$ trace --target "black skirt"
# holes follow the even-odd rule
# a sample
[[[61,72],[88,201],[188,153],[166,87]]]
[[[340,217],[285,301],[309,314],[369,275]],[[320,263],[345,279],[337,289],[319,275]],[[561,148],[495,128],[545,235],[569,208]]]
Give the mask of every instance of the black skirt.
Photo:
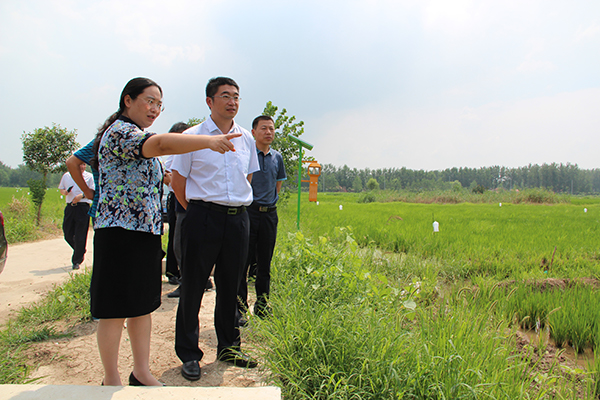
[[[161,236],[144,232],[132,231],[121,228],[103,228],[95,230],[94,239],[93,268],[90,289],[92,316],[99,319],[136,317],[151,313],[161,305],[161,281],[163,252],[161,246]]]

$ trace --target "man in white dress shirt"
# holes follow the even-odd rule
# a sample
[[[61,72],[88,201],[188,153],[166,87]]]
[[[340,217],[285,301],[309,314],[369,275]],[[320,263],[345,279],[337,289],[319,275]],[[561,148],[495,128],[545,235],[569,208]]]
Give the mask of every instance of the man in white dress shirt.
[[[73,250],[71,262],[73,271],[79,269],[80,265],[83,261],[86,250],[87,237],[89,226],[89,218],[88,213],[92,199],[86,199],[84,193],[76,184],[69,172],[66,172],[61,179],[58,187],[61,194],[65,196],[66,206],[64,211],[63,228],[64,238]],[[88,187],[93,190],[95,188],[92,174],[85,170],[86,164],[80,165],[82,175]]]
[[[246,206],[252,204],[251,174],[259,169],[254,140],[251,133],[234,122],[239,106],[239,86],[230,78],[220,77],[209,80],[206,89],[206,102],[212,113],[206,121],[187,130],[183,134],[216,135],[231,133],[241,133],[240,137],[231,139],[236,150],[221,154],[206,149],[175,156],[171,167],[173,175],[172,186],[177,199],[186,210],[182,223],[181,239],[182,257],[181,267],[182,279],[176,325],[175,351],[182,362],[182,375],[189,380],[197,380],[201,376],[199,362],[204,355],[198,344],[199,325],[198,316],[205,285],[214,265],[214,279],[216,287],[215,328],[218,341],[217,356],[219,360],[241,367],[253,368],[257,365],[255,360],[240,351],[240,334],[236,315],[238,286],[248,252],[249,222]]]

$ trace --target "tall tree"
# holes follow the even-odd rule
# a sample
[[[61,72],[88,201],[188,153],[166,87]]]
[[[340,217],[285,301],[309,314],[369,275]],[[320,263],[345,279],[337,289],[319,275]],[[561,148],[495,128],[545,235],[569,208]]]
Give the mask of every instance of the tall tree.
[[[47,177],[49,173],[60,172],[66,171],[65,161],[79,146],[76,140],[76,130],[70,131],[58,125],[53,123],[52,127],[37,128],[32,132],[24,133],[21,138],[23,146],[23,159],[28,168],[43,175],[40,183],[29,183],[34,181],[28,181],[32,193],[36,193],[34,201],[38,208],[37,213],[37,224],[39,225],[41,218],[41,209],[46,188]]]

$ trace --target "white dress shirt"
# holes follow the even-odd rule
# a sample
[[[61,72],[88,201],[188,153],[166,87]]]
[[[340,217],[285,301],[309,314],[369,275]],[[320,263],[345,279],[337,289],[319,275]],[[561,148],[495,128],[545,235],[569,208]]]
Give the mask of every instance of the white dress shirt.
[[[59,189],[68,190],[69,187],[72,187],[71,191],[67,194],[65,199],[67,203],[71,203],[77,195],[84,193],[77,185],[73,179],[69,172],[66,172],[61,179],[58,187]],[[92,174],[86,171],[83,171],[82,175],[88,187],[94,191],[95,187]],[[88,199],[84,198],[78,202],[81,202],[91,204],[93,199]]]
[[[168,155],[160,158],[162,163],[165,170],[165,172],[172,172],[171,167],[174,155]],[[170,182],[167,189],[171,192],[173,192],[172,184]]]
[[[247,179],[247,175],[259,170],[259,168],[254,139],[249,132],[234,122],[232,128],[228,133],[242,133],[242,136],[231,139],[236,151],[229,151],[223,154],[207,149],[200,150],[189,153],[174,156],[171,168],[187,179],[185,193],[187,201],[194,199],[234,207],[251,204],[253,198],[251,185]],[[210,116],[206,121],[185,131],[184,134],[207,135],[217,135],[222,134]]]

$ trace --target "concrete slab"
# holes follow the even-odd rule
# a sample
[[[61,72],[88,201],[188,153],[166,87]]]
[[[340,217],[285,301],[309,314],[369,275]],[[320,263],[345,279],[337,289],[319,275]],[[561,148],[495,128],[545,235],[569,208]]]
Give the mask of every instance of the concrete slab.
[[[281,390],[276,387],[260,387],[244,388],[222,387],[145,387],[115,386],[111,387],[95,386],[49,385],[31,385],[0,385],[0,399],[7,400],[117,400],[133,400],[137,399],[144,400],[204,400],[208,399],[229,400],[281,400]]]

